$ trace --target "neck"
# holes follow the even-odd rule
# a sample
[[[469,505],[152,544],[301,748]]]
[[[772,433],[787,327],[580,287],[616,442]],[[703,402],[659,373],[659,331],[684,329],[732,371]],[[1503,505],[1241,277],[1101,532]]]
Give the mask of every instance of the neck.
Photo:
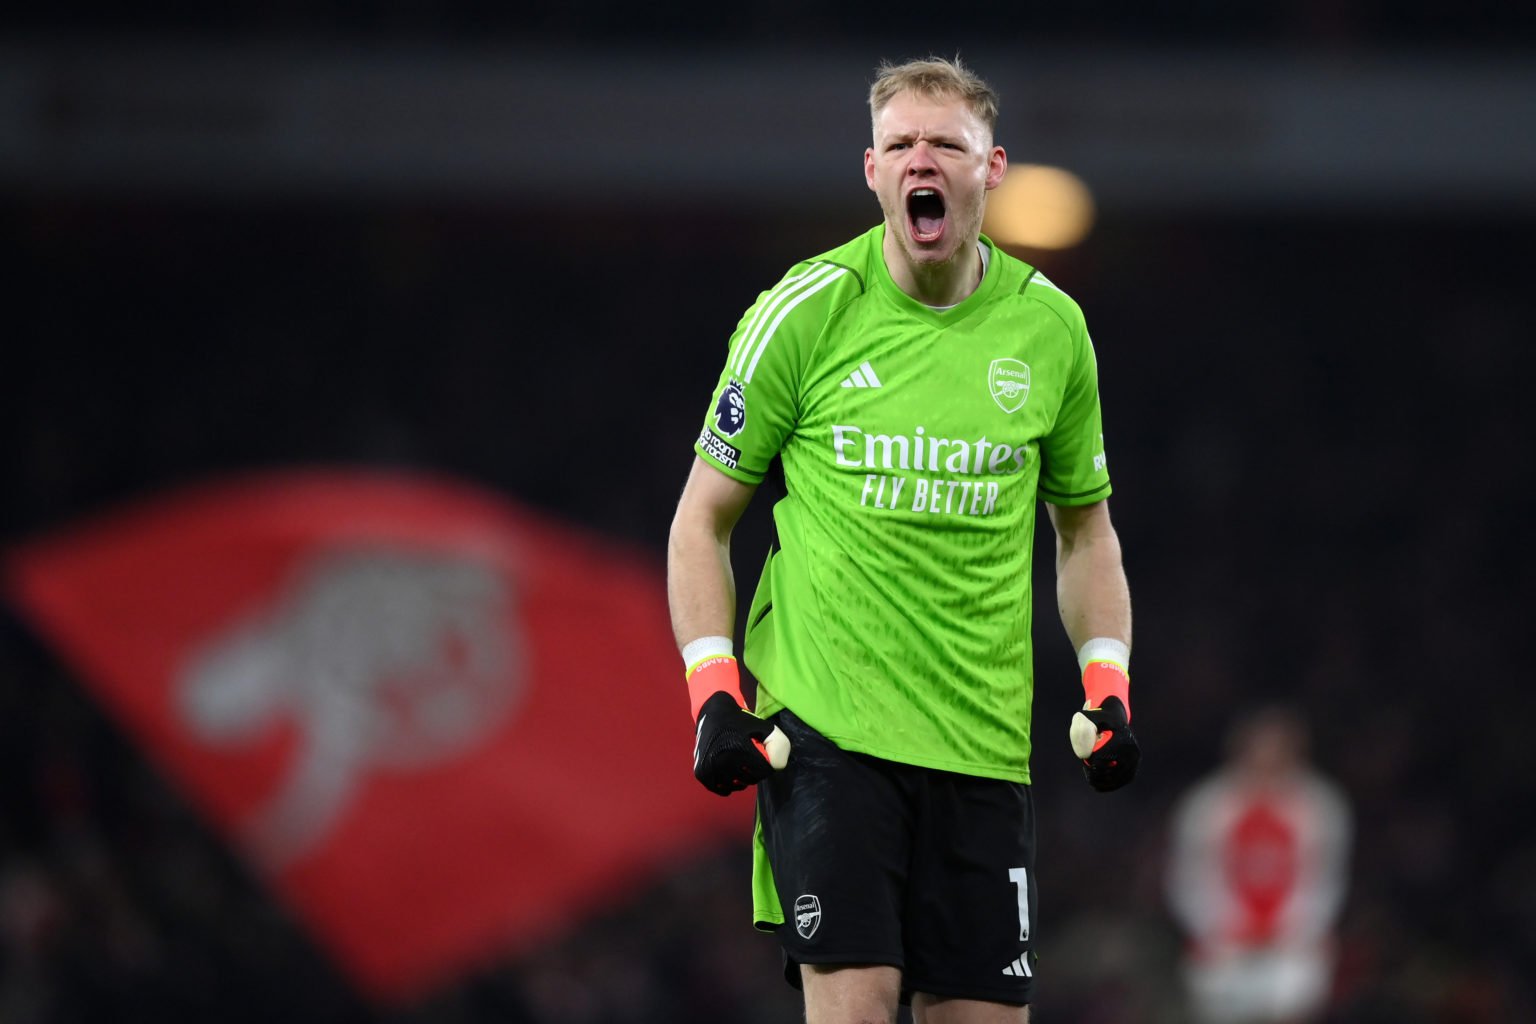
[[[888,226],[883,247],[884,258],[893,280],[902,291],[923,304],[931,306],[951,306],[962,301],[975,291],[981,281],[982,269],[976,241],[963,245],[952,259],[936,263],[912,263],[894,233]]]

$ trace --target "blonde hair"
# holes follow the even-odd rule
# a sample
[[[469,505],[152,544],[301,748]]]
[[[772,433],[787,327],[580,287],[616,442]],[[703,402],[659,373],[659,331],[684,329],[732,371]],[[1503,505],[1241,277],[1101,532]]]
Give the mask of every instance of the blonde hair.
[[[882,109],[899,93],[909,91],[928,99],[960,99],[990,132],[994,132],[998,113],[998,95],[988,84],[963,64],[957,55],[953,60],[938,57],[910,60],[900,64],[884,62],[879,66],[869,94],[869,104],[872,121],[877,119]]]

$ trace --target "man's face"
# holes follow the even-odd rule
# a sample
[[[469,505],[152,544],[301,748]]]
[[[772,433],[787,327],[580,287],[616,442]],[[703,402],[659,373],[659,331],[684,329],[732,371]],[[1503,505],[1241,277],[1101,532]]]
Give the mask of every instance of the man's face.
[[[968,246],[973,246],[980,232],[986,192],[998,186],[1007,170],[1003,148],[993,145],[988,128],[960,99],[930,99],[905,91],[892,98],[874,120],[873,146],[865,152],[866,183],[877,195],[886,219],[888,237],[894,236],[907,261],[916,268],[952,260]]]

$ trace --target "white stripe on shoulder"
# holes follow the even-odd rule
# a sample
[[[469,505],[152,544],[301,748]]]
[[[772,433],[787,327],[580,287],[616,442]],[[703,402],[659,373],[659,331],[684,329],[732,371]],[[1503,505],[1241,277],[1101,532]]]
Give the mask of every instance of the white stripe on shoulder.
[[[745,361],[742,353],[749,349],[751,343],[748,339],[755,335],[768,309],[779,299],[781,295],[816,269],[814,265],[798,273],[787,276],[779,282],[762,297],[752,310],[752,317],[746,329],[738,335],[734,346],[728,356],[728,364],[733,374],[739,376],[741,372],[740,365]]]
[[[1062,289],[1047,278],[1044,274],[1037,271],[1030,280],[1030,283],[1040,283],[1059,292],[1066,294]]]
[[[750,382],[758,363],[777,329],[790,312],[799,304],[847,273],[845,268],[831,264],[824,264],[798,285],[799,290],[782,307],[763,332],[744,374],[743,382]],[[790,295],[786,292],[784,299]]]
[[[730,355],[728,362],[733,373],[738,377],[743,375],[747,359],[755,338],[761,330],[763,324],[772,311],[809,276],[822,272],[826,264],[816,264],[796,274],[788,276],[775,285],[759,303],[746,331],[742,333],[738,346]]]

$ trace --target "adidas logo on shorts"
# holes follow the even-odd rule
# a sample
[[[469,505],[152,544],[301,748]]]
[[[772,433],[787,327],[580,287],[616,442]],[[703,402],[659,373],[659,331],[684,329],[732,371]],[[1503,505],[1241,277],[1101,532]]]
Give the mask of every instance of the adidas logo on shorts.
[[[1028,954],[1027,953],[1020,956],[1013,962],[1002,970],[1002,974],[1015,977],[1032,977],[1032,972],[1027,961]]]

